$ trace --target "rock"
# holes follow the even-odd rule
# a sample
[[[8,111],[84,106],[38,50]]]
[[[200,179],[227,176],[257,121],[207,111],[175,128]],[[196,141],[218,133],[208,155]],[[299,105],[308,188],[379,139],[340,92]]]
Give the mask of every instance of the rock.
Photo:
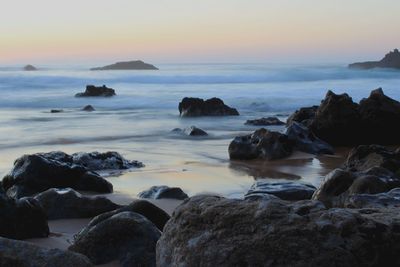
[[[38,69],[32,65],[27,65],[23,67],[24,71],[35,71]]]
[[[385,56],[382,60],[378,61],[361,62],[355,63],[349,65],[349,68],[356,69],[363,69],[384,68],[391,68],[400,69],[400,53],[398,49],[395,49],[392,53],[392,51],[385,55]]]
[[[397,230],[400,216],[396,209],[382,209],[365,211],[352,209],[326,209],[321,202],[308,200],[294,202],[290,203],[282,200],[273,199],[268,201],[247,201],[208,196],[196,196],[187,200],[175,210],[173,216],[165,227],[162,235],[157,244],[157,266],[309,266],[395,266],[400,264],[400,258],[398,252],[400,248],[400,236]]]
[[[16,200],[8,198],[4,193],[0,193],[0,236],[14,239],[40,238],[48,236],[49,232],[46,215],[43,209],[35,199],[27,198]]]
[[[286,124],[278,119],[279,118],[273,117],[264,118],[266,117],[258,119],[251,120],[247,120],[245,124],[247,125],[264,126],[271,126],[280,125],[284,125]]]
[[[104,197],[98,197],[82,196],[81,194],[70,188],[60,190],[52,188],[33,197],[39,202],[46,212],[48,220],[79,218],[91,218],[103,213],[111,211],[120,208],[121,206],[116,204]]]
[[[94,107],[91,105],[87,105],[81,109],[83,110],[81,111],[85,111],[90,112],[95,111]]]
[[[94,71],[97,70],[159,70],[155,66],[144,62],[140,60],[135,60],[137,61],[117,62],[117,63],[101,67],[91,68],[90,70]]]
[[[5,267],[39,267],[37,266],[46,267],[62,266],[65,267],[89,267],[93,266],[87,257],[77,253],[55,249],[43,248],[27,242],[12,240],[0,237],[0,266]]]
[[[262,128],[249,135],[236,137],[229,145],[229,153],[230,159],[247,160],[260,158],[270,160],[278,159],[290,156],[292,153],[293,148],[293,144],[286,135],[276,132],[269,131],[263,128]]]
[[[150,220],[161,232],[164,227],[166,223],[171,217],[164,211],[153,204],[147,201],[143,200],[134,200],[131,204],[112,211],[101,214],[91,220],[89,226],[97,224],[97,223],[117,214],[123,212],[132,212],[140,214]]]
[[[94,264],[104,264],[113,261],[118,260],[121,266],[155,266],[155,246],[161,234],[155,225],[143,216],[137,213],[131,212],[122,212],[102,220],[98,220],[96,224],[91,223],[79,233],[75,237],[74,243],[69,248],[69,250],[80,253],[87,256]]]
[[[61,109],[52,109],[51,108],[50,113],[61,113],[64,111]]]
[[[376,209],[389,207],[398,208],[400,207],[400,188],[395,188],[388,192],[376,194],[356,194],[351,196],[346,200],[345,207],[349,208],[366,209],[364,208],[371,209]]]
[[[184,117],[208,116],[224,116],[239,115],[237,110],[226,105],[224,103],[221,99],[217,98],[213,98],[205,100],[198,98],[191,98],[185,97],[179,104],[179,111],[181,116]]]
[[[14,162],[14,166],[10,173],[5,176],[2,181],[3,188],[7,191],[7,195],[13,198],[20,198],[24,196],[28,196],[39,193],[51,188],[65,188],[70,187],[76,190],[91,191],[101,193],[108,193],[112,192],[113,185],[96,173],[88,170],[86,167],[80,165],[72,164],[52,158],[47,154],[34,154],[30,155],[25,155],[19,158]],[[51,156],[62,156],[62,154],[54,154]]]
[[[74,164],[78,164],[83,166],[90,170],[94,171],[105,170],[124,170],[133,168],[137,168],[144,167],[144,163],[134,160],[128,160],[121,156],[118,152],[112,151],[102,153],[96,152],[84,153],[86,152],[80,152],[72,154],[72,160]]]
[[[300,200],[311,199],[316,189],[314,186],[307,184],[292,182],[276,182],[270,183],[272,182],[257,181],[252,185],[250,189],[245,195],[245,199],[255,199],[264,197],[266,195],[273,195],[283,200],[296,201]]]
[[[171,131],[174,133],[183,134],[189,136],[205,136],[209,135],[203,130],[194,126],[191,126],[184,129],[176,128]]]
[[[310,107],[305,107],[301,108],[291,115],[290,116],[287,120],[287,123],[286,123],[289,127],[292,123],[293,122],[297,122],[309,127],[312,121],[315,117],[316,111],[317,113],[318,106],[314,106]]]
[[[143,191],[138,194],[138,197],[142,198],[155,199],[174,199],[183,200],[189,197],[188,196],[182,189],[177,187],[159,186],[152,186],[150,189]]]
[[[110,97],[116,95],[114,89],[109,88],[104,85],[100,87],[97,87],[93,85],[87,85],[86,87],[86,91],[82,93],[78,93],[74,96],[77,97]]]
[[[307,153],[314,154],[334,154],[334,150],[332,146],[315,136],[313,132],[311,131],[304,125],[295,121],[293,121],[287,129],[286,134],[289,139],[293,141],[295,145],[294,149]]]

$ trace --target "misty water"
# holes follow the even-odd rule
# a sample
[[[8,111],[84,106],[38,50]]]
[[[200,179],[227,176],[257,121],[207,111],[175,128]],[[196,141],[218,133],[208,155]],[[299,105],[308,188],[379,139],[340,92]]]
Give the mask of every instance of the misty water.
[[[258,127],[244,125],[245,120],[269,116],[277,116],[282,120],[299,107],[319,104],[329,88],[337,93],[347,92],[356,101],[368,96],[372,89],[382,87],[388,96],[400,101],[400,72],[391,70],[373,70],[363,71],[347,69],[345,65],[279,65],[257,64],[161,64],[158,71],[89,71],[83,67],[46,67],[39,71],[25,72],[15,67],[0,67],[0,176],[6,174],[11,168],[14,160],[23,154],[59,150],[69,153],[81,151],[118,151],[127,158],[142,161],[147,167],[130,171],[120,176],[107,178],[114,184],[115,191],[135,196],[140,191],[154,185],[180,186],[190,195],[203,192],[212,192],[231,197],[241,197],[256,179],[283,180],[300,180],[317,185],[325,173],[342,161],[341,153],[333,157],[318,157],[302,156],[275,162],[229,162],[228,145],[235,136],[250,133]],[[238,109],[242,116],[224,117],[179,118],[178,103],[185,96],[206,98],[219,97],[227,104]],[[74,98],[75,93],[84,91],[87,84],[106,85],[116,90],[117,96],[110,98]],[[192,125],[198,126],[209,133],[208,137],[191,138],[171,133],[173,128],[184,128]],[[94,105],[95,112],[84,112],[79,109],[88,104]],[[50,113],[50,109],[63,109],[63,113]],[[266,127],[283,132],[284,127]]]

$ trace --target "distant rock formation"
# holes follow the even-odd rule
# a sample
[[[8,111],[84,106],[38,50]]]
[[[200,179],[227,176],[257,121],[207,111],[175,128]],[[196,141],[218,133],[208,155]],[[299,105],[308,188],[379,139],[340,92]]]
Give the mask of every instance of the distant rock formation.
[[[361,62],[355,63],[349,65],[349,68],[356,69],[363,69],[384,68],[391,68],[400,69],[400,53],[398,49],[393,50],[395,51],[390,52],[387,54],[385,56],[382,60],[378,61]]]
[[[90,70],[94,71],[99,70],[158,70],[158,68],[153,65],[144,62],[140,60],[136,60],[138,61],[117,62],[117,63],[101,67],[91,68]]]
[[[26,71],[35,71],[38,69],[34,66],[32,65],[27,64],[29,65],[24,66],[23,70],[24,69]]]

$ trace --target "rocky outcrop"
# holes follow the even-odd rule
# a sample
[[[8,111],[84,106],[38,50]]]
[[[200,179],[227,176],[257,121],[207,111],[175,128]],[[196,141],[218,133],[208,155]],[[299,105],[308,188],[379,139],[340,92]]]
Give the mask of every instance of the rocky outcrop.
[[[363,69],[384,68],[389,68],[400,69],[400,53],[398,49],[394,49],[396,50],[392,51],[385,55],[385,56],[382,60],[378,61],[360,62],[354,63],[349,65],[349,68],[356,69]]]
[[[266,195],[273,195],[283,200],[296,201],[300,200],[311,199],[316,189],[314,186],[308,184],[293,182],[271,182],[257,181],[252,185],[250,189],[245,195],[245,199],[252,199],[252,200],[265,198]]]
[[[0,237],[0,266],[3,267],[39,267],[37,266],[46,267],[62,266],[65,267],[89,267],[93,266],[88,258],[80,254],[58,249],[51,249],[39,247],[28,242],[12,240]]]
[[[182,134],[188,136],[205,136],[209,135],[205,131],[201,129],[196,127],[197,126],[191,126],[184,129],[176,128],[172,130],[173,133],[177,133]]]
[[[226,105],[224,103],[221,99],[217,98],[213,98],[205,100],[198,98],[190,98],[186,97],[179,103],[179,107],[180,116],[185,117],[209,116],[224,116],[239,115],[237,110]]]
[[[144,62],[140,60],[139,60],[134,61],[118,62],[117,63],[101,67],[91,68],[90,70],[94,71],[99,70],[159,70],[155,66]]]
[[[38,69],[34,66],[29,64],[25,66],[24,66],[23,70],[26,71],[35,71]]]
[[[143,216],[137,213],[127,211],[118,213],[110,217],[104,218],[101,220],[97,219],[96,223],[91,222],[88,226],[75,236],[75,239],[69,250],[80,253],[87,256],[94,264],[104,264],[113,261],[118,260],[121,266],[156,266],[156,259],[155,250],[156,244],[161,234],[155,225]]]
[[[86,88],[85,92],[76,94],[75,97],[110,97],[116,95],[115,90],[111,88],[106,87],[105,85],[97,87],[98,86],[91,85],[87,85]]]
[[[313,106],[311,107],[304,107],[297,110],[291,115],[289,117],[287,120],[286,124],[289,126],[293,123],[291,122],[297,122],[309,127],[312,121],[315,117],[316,111],[317,113],[318,106]]]
[[[363,208],[370,209],[377,209],[390,207],[395,208],[400,208],[400,188],[395,188],[388,192],[376,194],[356,194],[351,196],[347,199],[345,203],[345,207],[350,208],[355,208],[359,209]]]
[[[287,136],[283,134],[277,132],[269,131],[263,128],[262,128],[249,135],[236,137],[230,144],[228,149],[229,153],[230,159],[246,160],[257,159],[264,159],[271,160],[283,158],[291,155],[293,150],[293,142],[289,140]]]
[[[183,200],[189,197],[188,196],[182,189],[178,187],[158,186],[152,186],[150,189],[143,191],[138,194],[138,197],[142,198],[155,199],[174,199]]]
[[[95,111],[95,108],[91,105],[87,105],[81,109],[83,110],[81,111],[85,111],[90,112]]]
[[[74,190],[69,188],[65,189],[56,189],[52,188],[33,197],[38,201],[45,211],[49,220],[80,218],[91,218],[103,213],[111,211],[120,208],[121,206],[116,204],[104,197],[98,197],[84,196]]]
[[[367,211],[352,209],[326,209],[321,202],[308,200],[304,201],[290,202],[273,199],[265,201],[244,201],[211,196],[196,196],[186,201],[176,209],[171,219],[164,228],[164,232],[157,244],[157,266],[315,266],[392,266],[399,265],[400,235],[397,230],[400,216],[397,210],[388,208]]]
[[[245,124],[246,125],[263,126],[275,126],[284,125],[286,124],[278,119],[279,118],[273,117],[269,117],[265,118],[266,117],[258,119],[251,120],[247,120]]]

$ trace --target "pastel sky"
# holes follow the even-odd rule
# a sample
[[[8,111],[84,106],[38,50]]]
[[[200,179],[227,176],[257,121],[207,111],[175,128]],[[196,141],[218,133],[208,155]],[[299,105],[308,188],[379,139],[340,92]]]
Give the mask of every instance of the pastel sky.
[[[141,59],[152,62],[258,62],[279,61],[284,62],[323,61],[339,61],[380,58],[388,51],[400,46],[399,17],[400,0],[111,0],[1,0],[0,17],[0,63],[20,63],[109,61],[125,59]]]

